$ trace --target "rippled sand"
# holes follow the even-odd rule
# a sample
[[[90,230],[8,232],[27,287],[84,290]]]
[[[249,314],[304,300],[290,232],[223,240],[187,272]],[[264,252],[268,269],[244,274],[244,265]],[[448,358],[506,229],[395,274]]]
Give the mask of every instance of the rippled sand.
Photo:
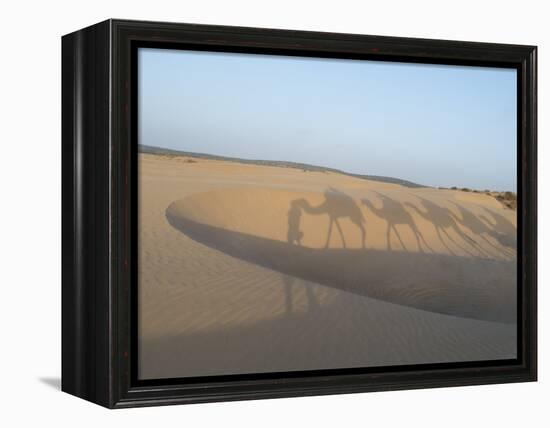
[[[139,192],[139,292],[140,378],[178,377],[228,374],[516,358],[516,213],[487,195],[456,191],[404,187],[399,185],[358,179],[335,173],[310,172],[289,168],[239,164],[232,162],[141,154]]]

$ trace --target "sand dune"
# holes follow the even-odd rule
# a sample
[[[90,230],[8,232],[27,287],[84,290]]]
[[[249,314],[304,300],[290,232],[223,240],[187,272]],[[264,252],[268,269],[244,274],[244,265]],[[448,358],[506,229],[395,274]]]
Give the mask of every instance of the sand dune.
[[[244,187],[197,193],[172,203],[167,210],[167,215],[231,231],[312,248],[365,248],[394,251],[416,252],[501,260],[515,260],[515,251],[513,213],[495,206],[494,199],[483,195],[477,195],[477,200],[472,198],[467,202],[455,195],[439,196],[435,190],[388,189],[384,191],[352,189],[349,193],[331,186],[321,191],[301,191],[257,186],[252,188]],[[490,225],[500,219],[509,228],[500,230]],[[300,242],[291,239],[293,233],[301,236]]]
[[[141,154],[140,159],[140,283],[139,288],[140,376],[147,378],[384,365],[514,358],[516,351],[516,214],[488,195],[406,186],[365,180],[339,174],[209,160]]]

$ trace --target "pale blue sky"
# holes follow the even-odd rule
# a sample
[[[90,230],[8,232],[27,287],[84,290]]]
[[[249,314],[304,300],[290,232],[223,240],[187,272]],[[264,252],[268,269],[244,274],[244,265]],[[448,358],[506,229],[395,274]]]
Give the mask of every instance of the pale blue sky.
[[[427,185],[468,187],[477,189],[516,190],[516,70],[509,69],[434,65],[245,54],[204,52],[139,48],[139,143],[172,149],[243,158],[292,161],[337,168],[348,172],[396,177]]]

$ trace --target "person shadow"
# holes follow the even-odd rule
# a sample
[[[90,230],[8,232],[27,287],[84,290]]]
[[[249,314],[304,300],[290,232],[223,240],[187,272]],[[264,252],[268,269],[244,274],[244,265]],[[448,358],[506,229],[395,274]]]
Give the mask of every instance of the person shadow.
[[[303,233],[300,229],[301,219],[302,215],[302,211],[300,208],[300,204],[298,200],[291,201],[289,210],[287,214],[288,219],[287,238],[287,242],[290,244],[296,244],[301,246],[301,241],[303,237]]]
[[[302,244],[302,239],[304,235],[300,228],[301,226],[302,211],[301,207],[302,203],[300,200],[292,200],[287,215],[288,220],[287,237],[287,244],[301,246]],[[285,312],[288,316],[294,312],[294,289],[298,288],[296,285],[297,279],[288,275],[282,275],[282,279],[285,287]],[[306,282],[304,286],[308,307],[308,311],[317,311],[319,308],[319,303],[313,290],[312,285]]]

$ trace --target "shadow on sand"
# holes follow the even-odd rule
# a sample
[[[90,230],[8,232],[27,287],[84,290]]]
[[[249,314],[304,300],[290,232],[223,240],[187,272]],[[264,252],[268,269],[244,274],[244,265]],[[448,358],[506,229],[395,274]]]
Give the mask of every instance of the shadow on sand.
[[[514,251],[516,251],[517,241],[517,231],[515,226],[503,216],[484,207],[485,212],[489,215],[480,215],[480,219],[481,219],[491,226],[492,236],[496,238],[500,244],[509,248]]]
[[[403,250],[408,251],[396,226],[401,225],[407,226],[413,233],[415,237],[419,252],[424,252],[424,248],[433,252],[421,233],[413,219],[411,214],[407,211],[402,203],[392,199],[378,192],[375,192],[382,202],[381,208],[377,208],[369,199],[362,199],[362,204],[377,216],[387,221],[386,238],[388,251],[392,251],[391,242],[391,232],[393,231],[400,243]]]
[[[511,323],[516,322],[516,263],[504,261],[437,254],[373,250],[361,248],[357,249],[315,249],[296,245],[301,239],[299,228],[289,233],[288,242],[280,241],[246,234],[196,222],[182,216],[170,205],[166,211],[166,218],[173,227],[198,242],[237,258],[294,277],[353,293],[433,312],[476,319]],[[289,214],[289,224],[299,225],[299,214],[292,213],[292,205]],[[436,218],[442,212],[428,204],[430,218]],[[442,216],[445,221],[454,220],[446,211]],[[330,224],[336,223],[338,217],[335,213],[330,219]],[[290,282],[285,284],[290,296],[292,287]],[[407,221],[407,217],[403,215],[394,221]],[[326,202],[322,210],[327,210],[330,203]],[[287,310],[291,310],[291,302],[287,302]]]
[[[361,238],[362,248],[365,248],[366,231],[364,226],[365,220],[360,208],[356,203],[353,198],[343,192],[331,187],[329,187],[324,193],[325,200],[318,206],[312,206],[307,200],[302,198],[291,201],[290,208],[288,214],[288,242],[301,245],[301,239],[303,235],[299,229],[300,223],[300,218],[302,211],[312,215],[327,215],[329,220],[325,248],[328,248],[332,235],[333,226],[336,225],[338,231],[344,248],[346,248],[346,240],[343,231],[339,222],[340,219],[349,219],[359,230],[361,234]]]

